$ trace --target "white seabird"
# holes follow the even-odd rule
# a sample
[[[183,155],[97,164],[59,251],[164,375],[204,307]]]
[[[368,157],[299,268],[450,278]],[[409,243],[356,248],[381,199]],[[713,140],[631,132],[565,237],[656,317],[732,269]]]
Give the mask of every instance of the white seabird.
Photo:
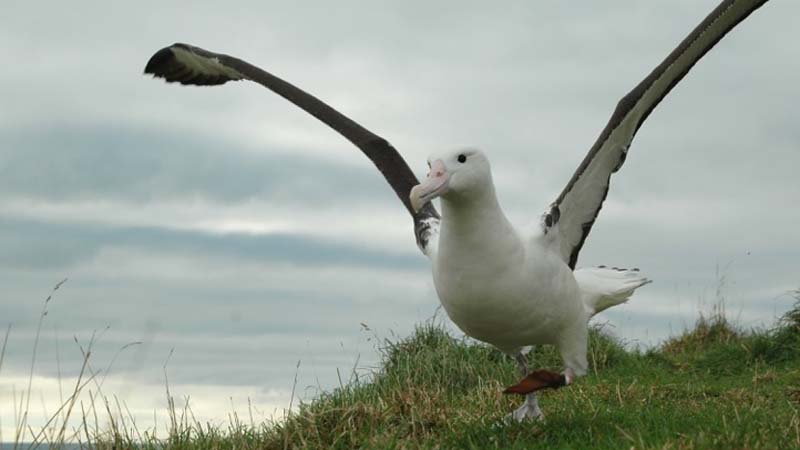
[[[564,386],[586,373],[587,321],[599,311],[626,301],[634,290],[650,281],[637,270],[600,267],[576,270],[577,256],[607,196],[611,175],[621,167],[638,128],[663,98],[722,37],[768,0],[724,0],[641,82],[619,102],[608,123],[558,198],[549,206],[538,225],[528,229],[517,229],[508,222],[496,199],[488,158],[481,152],[470,148],[430,158],[430,173],[421,185],[399,153],[386,141],[299,88],[243,60],[185,44],[174,44],[153,54],[144,72],[180,84],[217,85],[236,80],[249,80],[262,84],[327,124],[362,150],[376,165],[411,214],[418,246],[431,260],[436,289],[443,306],[454,323],[468,335],[488,343],[517,358],[523,380],[505,391],[527,395],[525,402],[512,416],[518,419],[542,417],[534,392],[542,388]],[[529,374],[523,350],[539,344],[554,344],[560,351],[565,367],[561,374],[540,369]],[[437,197],[441,199],[442,217],[429,201]]]

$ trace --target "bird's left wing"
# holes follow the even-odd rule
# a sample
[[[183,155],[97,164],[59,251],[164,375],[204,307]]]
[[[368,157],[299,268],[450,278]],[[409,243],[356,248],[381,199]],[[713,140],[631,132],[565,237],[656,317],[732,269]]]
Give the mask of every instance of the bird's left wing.
[[[705,54],[728,32],[768,0],[725,0],[698,25],[660,65],[619,102],[610,120],[565,188],[542,219],[542,226],[546,234],[554,237],[553,242],[565,262],[574,270],[579,252],[601,208],[608,191],[610,178],[623,164],[629,147],[638,129],[656,106]]]
[[[412,187],[418,184],[418,180],[402,157],[389,142],[366,129],[320,100],[295,86],[245,61],[228,55],[215,53],[190,45],[177,43],[156,52],[145,66],[145,73],[162,78],[169,82],[178,82],[185,85],[220,85],[229,81],[248,80],[261,84],[299,107],[332,128],[359,148],[373,162],[393,189],[413,218],[417,243],[422,251],[428,255],[429,238],[437,231],[439,215],[431,203],[427,203],[419,212],[415,213],[410,203],[409,194]]]

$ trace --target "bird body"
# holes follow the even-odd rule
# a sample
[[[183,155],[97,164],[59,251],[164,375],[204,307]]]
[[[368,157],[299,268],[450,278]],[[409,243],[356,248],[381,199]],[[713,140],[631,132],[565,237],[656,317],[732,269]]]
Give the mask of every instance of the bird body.
[[[589,316],[581,300],[581,292],[571,269],[537,240],[524,242],[516,232],[502,239],[504,245],[487,252],[482,251],[487,245],[469,246],[452,239],[440,238],[437,259],[432,261],[434,282],[439,299],[451,320],[467,335],[495,346],[506,353],[513,354],[530,345],[554,344],[563,352],[586,346],[574,344],[576,340],[585,340]],[[585,356],[577,355],[570,359],[576,362],[573,368],[579,376],[586,372]],[[443,234],[448,215],[443,213]]]
[[[499,204],[493,182],[489,161],[483,152],[473,149],[454,152],[440,158],[432,158],[432,169],[426,181],[411,190],[412,206],[419,203],[418,197],[432,198],[428,191],[433,190],[441,199],[442,214],[438,234],[432,237],[427,254],[431,260],[434,284],[443,307],[453,322],[467,335],[493,345],[511,356],[532,345],[553,344],[558,348],[572,376],[586,374],[587,323],[596,310],[595,303],[606,296],[598,294],[589,276],[581,287],[572,270],[557,251],[557,241],[536,226],[529,233],[519,230],[510,223]],[[635,288],[647,283],[647,278],[637,276],[637,285],[614,303],[625,301]],[[630,280],[623,278],[616,283],[617,289]]]
[[[518,359],[520,374],[527,377],[507,391],[526,395],[526,401],[511,416],[518,420],[543,417],[534,392],[545,387],[561,387],[587,372],[588,321],[597,312],[627,300],[635,289],[651,282],[636,271],[601,268],[573,270],[562,257],[558,235],[536,225],[529,233],[521,232],[509,222],[497,199],[489,162],[484,153],[473,148],[429,160],[430,171],[426,180],[411,189],[410,202],[415,209],[437,197],[441,199],[441,218],[429,234],[424,251],[431,261],[434,284],[441,303],[451,320],[467,335],[494,346]],[[528,347],[550,343],[558,349],[564,363],[564,375],[541,370],[528,374],[528,365],[524,353]]]
[[[583,318],[584,312],[572,271],[563,260],[550,252],[542,235],[526,236],[510,223],[501,209],[490,180],[485,186],[486,191],[474,199],[442,198],[442,216],[438,240],[430,245],[437,247],[430,255],[434,282],[440,301],[453,322],[468,335],[496,346],[506,352],[513,352],[524,346],[538,344],[555,344],[559,330]]]

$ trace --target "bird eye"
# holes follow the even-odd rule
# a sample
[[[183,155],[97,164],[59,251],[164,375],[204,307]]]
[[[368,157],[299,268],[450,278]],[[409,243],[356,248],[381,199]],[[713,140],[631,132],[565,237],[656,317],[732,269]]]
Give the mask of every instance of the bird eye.
[[[464,154],[459,154],[457,160],[461,163],[465,163],[467,159],[466,155]]]

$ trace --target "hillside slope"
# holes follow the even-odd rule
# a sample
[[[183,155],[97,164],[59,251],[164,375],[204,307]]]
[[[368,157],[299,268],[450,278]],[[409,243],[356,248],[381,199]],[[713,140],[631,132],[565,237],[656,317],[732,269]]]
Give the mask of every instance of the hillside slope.
[[[487,346],[453,338],[442,327],[430,322],[419,327],[410,338],[383,347],[383,367],[367,381],[353,382],[304,405],[284,423],[268,425],[251,436],[260,448],[571,448],[674,448],[679,449],[800,448],[800,315],[795,308],[775,329],[743,332],[734,328],[720,315],[700,319],[693,329],[648,352],[627,351],[614,339],[596,329],[592,331],[590,351],[591,373],[568,388],[543,393],[540,401],[547,420],[543,423],[506,423],[503,417],[515,408],[520,399],[499,393],[518,378],[512,360]],[[535,352],[536,367],[560,367],[553,349],[544,348]]]

